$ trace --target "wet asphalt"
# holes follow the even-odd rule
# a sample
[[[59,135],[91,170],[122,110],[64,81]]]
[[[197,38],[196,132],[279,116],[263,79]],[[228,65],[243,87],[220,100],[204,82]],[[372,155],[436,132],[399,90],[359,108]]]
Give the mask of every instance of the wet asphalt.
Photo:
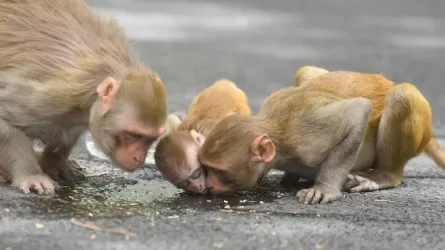
[[[247,191],[228,197],[211,197],[187,195],[166,182],[150,164],[137,173],[126,174],[114,168],[107,162],[88,155],[82,139],[72,156],[90,175],[87,180],[75,186],[65,186],[53,197],[40,197],[34,194],[24,195],[6,185],[0,185],[0,249],[203,249],[445,249],[445,172],[436,167],[431,160],[422,155],[412,160],[406,168],[404,183],[396,189],[360,194],[346,194],[342,200],[330,204],[309,206],[298,203],[295,198],[295,192],[306,185],[288,186],[280,184],[281,172],[273,172],[270,176],[265,191]],[[445,147],[445,79],[445,0],[372,0],[302,1],[292,0],[158,1],[146,0],[121,1],[90,0],[91,7],[117,18],[122,22],[141,57],[150,67],[159,73],[168,88],[171,111],[183,111],[195,95],[209,84],[222,77],[235,81],[249,95],[249,102],[256,113],[263,98],[273,91],[291,84],[295,71],[301,66],[311,64],[333,70],[344,69],[384,74],[395,81],[414,83],[430,101],[433,108],[435,134]],[[102,228],[119,228],[131,231],[136,235],[90,230],[78,223],[91,223]]]

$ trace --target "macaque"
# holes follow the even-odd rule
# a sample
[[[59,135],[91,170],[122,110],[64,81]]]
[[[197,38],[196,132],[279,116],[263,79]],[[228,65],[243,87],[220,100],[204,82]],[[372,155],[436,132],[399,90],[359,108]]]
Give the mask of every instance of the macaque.
[[[311,180],[314,184],[309,188],[297,192],[298,200],[306,204],[324,204],[339,199],[343,190],[356,191],[370,191],[399,186],[402,180],[404,167],[407,161],[425,150],[441,168],[445,167],[445,154],[432,136],[432,113],[430,105],[414,85],[404,83],[396,85],[380,75],[343,71],[330,72],[316,67],[303,67],[296,75],[296,87],[289,87],[275,92],[264,101],[257,116],[239,115],[232,115],[219,122],[206,138],[198,153],[198,160],[206,170],[206,183],[209,192],[213,194],[224,194],[251,187],[258,177],[265,171],[274,168]]]
[[[0,170],[9,178],[13,185],[25,193],[35,191],[40,194],[50,194],[54,192],[58,180],[76,181],[85,178],[76,164],[67,160],[72,149],[82,132],[89,129],[96,143],[112,160],[115,164],[125,171],[135,171],[143,164],[149,147],[163,132],[167,114],[167,92],[159,76],[140,61],[127,40],[123,29],[116,21],[108,19],[91,11],[83,0],[5,0],[0,2],[0,104],[0,134],[1,138],[0,153]],[[39,139],[45,146],[39,161],[33,151],[32,139]]]
[[[192,101],[189,107],[187,116],[182,120],[173,114],[168,116],[166,128],[167,128],[166,134],[162,137],[156,147],[155,154],[155,164],[166,180],[178,187],[192,193],[205,194],[207,190],[205,183],[205,174],[203,169],[199,163],[197,157],[199,147],[203,144],[205,137],[213,127],[216,124],[225,117],[236,113],[250,116],[251,112],[246,94],[233,83],[229,80],[223,79],[217,81],[197,95]]]
[[[360,171],[354,171],[349,175],[344,187],[345,191],[356,192],[373,191],[397,187],[403,180],[404,167],[409,160],[424,152],[441,168],[445,170],[445,152],[433,137],[432,118],[432,111],[429,103],[413,85],[406,83],[396,85],[382,76],[355,72],[333,72],[324,76],[320,76],[329,72],[325,69],[312,66],[304,66],[298,70],[295,76],[294,86],[303,88],[307,90],[321,90],[344,98],[363,97],[370,99],[373,106],[373,114],[369,120],[366,142],[373,141],[374,148],[370,151],[362,153],[359,159],[373,156],[372,163]],[[342,75],[344,80],[329,80],[331,74]],[[365,76],[367,81],[359,82],[353,80],[361,80],[353,75],[358,74]],[[413,95],[402,96],[406,93]],[[418,114],[423,112],[427,114]]]

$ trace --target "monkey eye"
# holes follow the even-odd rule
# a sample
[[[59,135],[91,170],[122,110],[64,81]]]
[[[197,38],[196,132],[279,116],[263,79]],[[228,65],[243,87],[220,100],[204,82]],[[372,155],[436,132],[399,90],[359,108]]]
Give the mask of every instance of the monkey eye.
[[[136,132],[127,131],[126,134],[130,137],[134,139],[139,140],[143,138],[143,135]]]
[[[177,187],[185,189],[189,184],[190,186],[190,182],[188,180],[184,180],[182,181],[181,181],[175,184]]]
[[[196,179],[200,177],[201,176],[203,171],[202,167],[200,167],[194,171],[190,177],[192,179]]]

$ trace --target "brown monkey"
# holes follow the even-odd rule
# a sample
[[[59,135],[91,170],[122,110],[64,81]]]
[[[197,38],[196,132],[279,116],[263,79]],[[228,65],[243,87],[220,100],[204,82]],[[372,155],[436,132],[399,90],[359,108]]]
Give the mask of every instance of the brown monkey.
[[[431,123],[432,116],[430,104],[413,85],[405,83],[394,86],[392,82],[380,75],[341,71],[335,72],[326,72],[320,70],[296,75],[304,79],[300,87],[283,89],[274,93],[265,100],[258,115],[252,116],[233,115],[222,120],[209,134],[198,154],[199,161],[207,170],[207,177],[206,181],[209,191],[214,194],[226,193],[251,186],[262,172],[273,167],[305,177],[315,182],[311,188],[301,190],[296,194],[301,202],[313,204],[330,202],[341,197],[341,191],[351,171],[365,171],[375,165],[374,171],[367,172],[366,178],[352,177],[347,182],[357,191],[378,189],[397,185],[401,182],[398,176],[407,160],[417,155],[433,142]]]
[[[155,164],[159,170],[167,180],[176,186],[190,192],[202,194],[206,194],[205,174],[197,159],[197,151],[204,141],[204,136],[206,136],[215,124],[225,117],[234,113],[250,115],[251,110],[248,104],[248,99],[244,92],[240,89],[230,80],[223,79],[217,81],[197,95],[192,101],[189,107],[187,116],[182,121],[174,115],[169,115],[167,121],[167,134],[160,139],[155,151]]]
[[[72,0],[5,0],[0,2],[0,145],[1,169],[12,180],[12,185],[27,193],[32,189],[40,193],[53,193],[55,184],[50,178],[56,180],[63,178],[72,181],[84,178],[80,170],[73,164],[67,160],[73,146],[83,131],[90,129],[94,139],[103,151],[121,168],[126,171],[133,171],[143,164],[148,148],[163,132],[167,114],[167,93],[159,76],[144,65],[135,54],[126,38],[123,30],[116,21],[108,19],[91,11],[84,1]],[[40,163],[33,152],[31,138],[38,138],[45,144]]]
[[[374,191],[381,189],[392,188],[400,185],[403,180],[404,167],[408,161],[418,155],[423,151],[440,167],[445,169],[445,152],[432,135],[432,109],[421,93],[413,86],[405,83],[397,85],[380,75],[367,74],[354,72],[330,72],[325,69],[312,66],[304,66],[296,72],[294,86],[303,88],[307,90],[322,90],[344,98],[363,97],[370,99],[373,105],[373,112],[368,124],[367,138],[374,141],[374,149],[370,152],[364,152],[360,158],[367,157],[373,157],[372,163],[362,171],[354,171],[348,176],[348,180],[345,185],[345,189],[354,192]],[[360,82],[356,74],[366,76],[366,81]],[[336,74],[343,79],[329,80]],[[405,95],[407,93],[413,96]],[[418,114],[424,112],[426,114]]]

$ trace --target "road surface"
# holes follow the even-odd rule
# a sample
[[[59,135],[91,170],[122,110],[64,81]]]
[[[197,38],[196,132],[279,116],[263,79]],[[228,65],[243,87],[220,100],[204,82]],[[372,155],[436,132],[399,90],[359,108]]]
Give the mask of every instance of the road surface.
[[[20,194],[6,185],[0,185],[0,249],[91,249],[362,249],[445,249],[445,173],[424,156],[413,159],[406,168],[404,184],[395,189],[362,194],[346,194],[343,200],[330,204],[309,206],[298,203],[294,194],[299,187],[284,187],[279,184],[280,172],[274,172],[268,181],[269,189],[263,192],[244,192],[231,197],[210,197],[186,195],[162,179],[159,173],[151,165],[134,174],[124,174],[107,163],[86,154],[82,141],[73,155],[92,177],[75,187],[63,187],[54,198]],[[445,114],[445,16],[445,2],[441,0],[420,1],[416,0],[339,0],[335,1],[267,0],[184,1],[138,0],[89,0],[90,4],[96,9],[119,19],[143,60],[160,74],[169,91],[171,111],[184,110],[195,95],[212,82],[222,77],[232,79],[247,93],[254,112],[258,111],[260,103],[271,92],[291,84],[296,69],[304,65],[316,65],[332,70],[344,69],[383,74],[397,82],[413,82],[431,102],[433,108],[435,134],[443,145]],[[137,237],[87,229],[81,223],[91,223],[102,228],[121,228],[135,233]]]

